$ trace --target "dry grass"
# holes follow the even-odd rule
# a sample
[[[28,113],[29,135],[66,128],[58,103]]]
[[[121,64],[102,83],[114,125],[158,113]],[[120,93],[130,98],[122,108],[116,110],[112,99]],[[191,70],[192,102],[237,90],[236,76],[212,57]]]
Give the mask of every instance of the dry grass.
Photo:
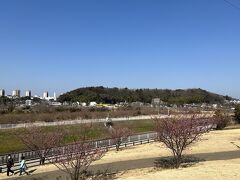
[[[148,179],[153,180],[158,179],[162,179],[166,180],[171,179],[187,179],[198,180],[202,179],[231,180],[235,180],[240,179],[240,149],[231,143],[233,142],[240,145],[240,130],[234,130],[214,131],[204,135],[203,140],[196,144],[186,151],[186,153],[205,160],[194,165],[192,167],[176,169],[171,169],[165,170],[161,169],[157,169],[150,167],[135,169],[127,171],[121,176],[119,176],[119,179],[129,179],[127,180],[136,179]],[[154,143],[149,146],[145,145],[140,147],[137,147],[139,156],[142,157],[148,161],[148,159],[153,159],[159,157],[168,156],[171,154],[162,146],[160,147],[158,143]],[[131,157],[136,157],[138,153],[134,153]],[[128,156],[131,156],[130,152],[128,152]]]
[[[111,118],[122,117],[127,117],[145,115],[154,115],[158,114],[158,109],[151,107],[122,107],[117,109],[111,110],[103,107],[95,108],[80,108],[68,107],[70,108],[62,107],[56,107],[38,106],[30,109],[24,110],[16,110],[10,113],[0,113],[0,124],[22,123],[41,122],[39,121],[45,122],[49,122],[65,120],[84,119],[88,119],[105,118],[109,115]],[[179,111],[172,109],[170,114],[177,114],[200,113],[197,111]],[[160,114],[168,114],[168,110],[165,108],[160,108],[159,111]]]
[[[62,108],[52,108],[46,109],[41,108],[30,111],[14,112],[11,113],[1,114],[0,115],[0,124],[19,123],[40,122],[38,121],[49,122],[64,120],[85,119],[106,118],[109,114],[111,118],[120,117],[125,117],[143,115],[151,115],[156,114],[158,113],[156,109],[154,108],[120,108],[116,110],[111,110],[104,108],[81,108],[83,109],[75,108],[70,108],[66,109]],[[163,113],[168,113],[166,112],[168,111],[164,110],[160,112]]]

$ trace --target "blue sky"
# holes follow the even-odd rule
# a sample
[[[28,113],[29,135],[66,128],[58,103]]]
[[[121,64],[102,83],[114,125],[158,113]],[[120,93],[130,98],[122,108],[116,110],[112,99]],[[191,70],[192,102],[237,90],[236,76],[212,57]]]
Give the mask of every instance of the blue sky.
[[[82,1],[64,0],[0,0],[0,89],[4,88],[9,94],[13,89],[32,90],[34,94],[40,94],[46,90],[59,93],[85,86],[94,86],[101,85],[111,87],[150,88],[167,88],[171,89],[184,88],[202,88],[214,92],[240,98],[239,68],[240,64],[240,9],[232,7],[223,0],[108,0],[88,0]],[[231,2],[240,7],[240,0],[228,0]]]

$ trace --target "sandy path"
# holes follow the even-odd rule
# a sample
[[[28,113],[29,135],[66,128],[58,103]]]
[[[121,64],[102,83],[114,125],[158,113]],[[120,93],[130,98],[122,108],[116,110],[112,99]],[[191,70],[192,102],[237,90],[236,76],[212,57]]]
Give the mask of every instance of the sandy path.
[[[202,140],[186,151],[186,154],[190,154],[202,158],[206,160],[191,167],[185,168],[165,170],[156,170],[154,167],[154,160],[159,157],[172,155],[164,146],[159,143],[154,143],[130,147],[118,152],[114,151],[109,152],[100,160],[94,163],[92,167],[94,169],[109,169],[113,171],[121,171],[116,178],[119,179],[141,179],[143,180],[148,179],[152,180],[161,179],[197,179],[219,179],[234,180],[240,179],[240,150],[230,142],[233,142],[240,145],[240,132],[239,128],[234,130],[214,131],[203,136]],[[45,166],[37,167],[32,176],[26,176],[18,179],[30,179],[33,177],[41,177],[44,179],[54,179],[58,176],[64,177],[64,174],[58,172],[54,165],[45,165]],[[6,174],[1,174],[0,179],[6,177]]]

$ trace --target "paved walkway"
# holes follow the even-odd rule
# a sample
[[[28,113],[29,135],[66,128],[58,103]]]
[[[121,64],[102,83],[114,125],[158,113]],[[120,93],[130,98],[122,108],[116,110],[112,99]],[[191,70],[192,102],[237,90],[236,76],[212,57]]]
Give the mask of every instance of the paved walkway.
[[[0,124],[0,129],[8,129],[21,128],[35,126],[48,126],[67,125],[79,124],[88,123],[93,123],[106,122],[106,118],[102,118],[98,119],[84,119],[66,120],[62,121],[46,122],[39,122],[29,123],[11,124]],[[171,116],[161,114],[159,115],[145,115],[139,116],[127,117],[111,118],[113,122],[114,121],[123,121],[142,120],[146,120],[154,118],[169,118],[178,116],[182,116],[181,114],[177,115],[169,115]],[[214,115],[211,113],[204,113],[200,115],[210,117]],[[191,115],[185,115],[185,117],[190,117],[193,115],[189,114]]]
[[[103,164],[97,164],[90,166],[89,170],[96,172],[99,170],[103,172],[107,170],[112,173],[117,173],[122,172],[119,174],[124,174],[124,172],[131,170],[146,168],[150,168],[154,167],[154,164],[155,160],[159,158],[159,154],[155,154],[155,156],[151,157],[140,157],[139,159],[127,160],[120,161],[114,162],[110,162]],[[15,180],[13,179],[26,180],[51,180],[56,179],[63,180],[67,179],[67,175],[63,172],[55,168],[54,165],[45,165],[45,172],[42,172],[38,173],[37,170],[39,167],[35,168],[31,168],[30,171],[32,174],[28,176],[26,175],[19,177],[19,173],[16,174],[10,177],[4,179],[8,179]],[[240,158],[239,150],[232,150],[234,151],[218,152],[204,153],[190,154],[194,157],[198,157],[201,159],[205,159],[208,161],[227,160]],[[0,175],[0,180],[4,175]]]

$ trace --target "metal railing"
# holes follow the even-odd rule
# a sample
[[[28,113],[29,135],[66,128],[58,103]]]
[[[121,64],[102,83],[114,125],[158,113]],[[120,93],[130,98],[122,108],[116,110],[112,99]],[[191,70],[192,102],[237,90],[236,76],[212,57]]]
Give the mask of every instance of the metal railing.
[[[40,160],[37,152],[35,151],[27,151],[23,152],[15,153],[11,154],[11,155],[14,161],[14,167],[11,169],[15,170],[19,168],[20,161],[22,156],[24,156],[28,167],[32,167],[40,165]],[[157,134],[156,132],[151,132],[153,133],[148,133],[140,134],[129,136],[126,140],[122,142],[121,146],[127,146],[146,143],[156,140]],[[103,139],[101,140],[91,141],[92,147],[93,149],[98,148],[109,148],[107,149],[115,148],[115,146],[114,139]],[[6,172],[7,168],[6,166],[7,158],[8,155],[7,154],[5,155],[0,155],[0,173]],[[47,158],[50,158],[54,156],[54,152],[57,152],[53,150],[52,152],[51,150],[48,156],[50,156]],[[68,146],[63,146],[65,147],[60,147],[63,148]],[[45,162],[48,163],[48,161]]]

